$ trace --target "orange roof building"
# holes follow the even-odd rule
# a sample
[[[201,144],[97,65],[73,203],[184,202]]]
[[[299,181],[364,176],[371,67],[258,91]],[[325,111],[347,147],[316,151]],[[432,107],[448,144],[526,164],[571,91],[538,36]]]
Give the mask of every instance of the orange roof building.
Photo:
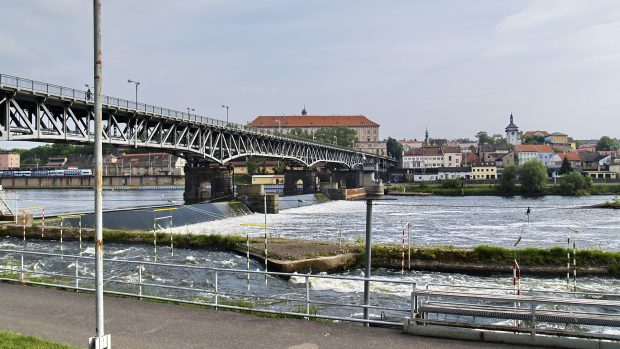
[[[335,115],[331,116],[311,115],[307,115],[306,109],[304,108],[301,115],[263,116],[259,116],[247,124],[249,126],[259,128],[263,128],[287,134],[293,129],[299,128],[312,134],[321,128],[342,126],[354,129],[357,133],[357,138],[359,142],[375,142],[379,141],[379,129],[380,125],[363,115]]]

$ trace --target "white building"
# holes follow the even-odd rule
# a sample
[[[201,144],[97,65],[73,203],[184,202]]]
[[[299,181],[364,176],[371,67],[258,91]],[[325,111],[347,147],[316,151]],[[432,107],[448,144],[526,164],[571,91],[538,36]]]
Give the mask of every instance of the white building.
[[[515,146],[515,152],[517,156],[517,161],[519,165],[523,164],[528,161],[533,160],[539,160],[543,162],[547,167],[552,159],[554,152],[552,148],[548,144],[543,145],[531,144],[520,144]]]
[[[450,146],[439,147],[431,146],[423,146],[425,147],[411,149],[403,154],[402,167],[406,169],[421,169],[447,167],[460,167],[461,165],[462,155],[460,147]]]

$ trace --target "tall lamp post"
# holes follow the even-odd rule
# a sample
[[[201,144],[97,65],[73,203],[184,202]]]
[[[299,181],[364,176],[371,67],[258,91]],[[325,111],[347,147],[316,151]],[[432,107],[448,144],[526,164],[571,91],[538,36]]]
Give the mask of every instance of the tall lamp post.
[[[141,83],[139,81],[135,81],[130,79],[128,79],[128,83],[131,83],[135,84],[135,97],[136,109],[138,109],[138,87]]]
[[[95,188],[94,192],[95,224],[95,283],[96,305],[96,336],[91,338],[89,342],[91,348],[98,349],[107,349],[111,347],[111,340],[110,335],[105,335],[104,322],[103,285],[103,245],[102,222],[102,206],[103,202],[102,193],[102,165],[103,161],[102,152],[102,133],[103,129],[102,116],[102,60],[101,37],[101,0],[93,0],[94,45],[94,107],[95,129],[94,156],[95,154]]]
[[[188,115],[188,119],[191,119],[191,112],[193,112],[196,110],[193,108],[187,107]]]
[[[226,125],[228,125],[229,121],[229,106],[223,105],[222,103],[221,107],[226,109]]]
[[[140,84],[140,82],[129,79],[128,78],[128,83],[132,83],[135,84],[135,108],[137,111],[138,107],[138,87]],[[138,132],[138,119],[136,114],[135,121],[135,130],[134,147],[137,148]]]

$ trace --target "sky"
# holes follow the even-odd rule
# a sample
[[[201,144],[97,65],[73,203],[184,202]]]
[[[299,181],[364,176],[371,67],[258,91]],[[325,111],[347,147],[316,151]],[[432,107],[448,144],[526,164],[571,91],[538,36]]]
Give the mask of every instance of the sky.
[[[620,137],[620,95],[620,1],[612,0],[453,0],[421,1],[403,0],[251,0],[102,0],[103,93],[107,95],[134,100],[134,88],[127,79],[141,81],[138,96],[140,102],[186,111],[189,106],[201,115],[225,119],[226,112],[222,104],[229,105],[230,121],[245,124],[258,115],[299,114],[304,105],[312,115],[364,115],[381,124],[381,137],[423,139],[426,126],[432,138],[473,138],[479,130],[502,134],[511,113],[521,130],[561,131],[577,139],[599,138],[604,135]],[[2,3],[3,29],[0,33],[0,72],[80,89],[93,79],[92,0],[25,0]],[[18,142],[3,143],[2,149],[30,145]]]

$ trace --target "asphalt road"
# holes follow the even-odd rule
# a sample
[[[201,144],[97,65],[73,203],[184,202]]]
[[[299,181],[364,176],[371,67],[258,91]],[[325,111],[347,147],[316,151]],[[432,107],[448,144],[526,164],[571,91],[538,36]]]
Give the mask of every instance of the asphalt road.
[[[128,298],[105,297],[106,332],[111,334],[113,348],[251,348],[255,349],[264,348],[312,349],[323,348],[378,348],[385,349],[408,348],[519,348],[523,347],[427,338],[409,335],[395,329],[367,328],[357,324],[338,324],[292,319],[273,319],[231,312],[196,308],[179,305],[157,303]],[[61,290],[43,288],[0,282],[0,329],[50,339],[84,348],[95,331],[95,295]]]

